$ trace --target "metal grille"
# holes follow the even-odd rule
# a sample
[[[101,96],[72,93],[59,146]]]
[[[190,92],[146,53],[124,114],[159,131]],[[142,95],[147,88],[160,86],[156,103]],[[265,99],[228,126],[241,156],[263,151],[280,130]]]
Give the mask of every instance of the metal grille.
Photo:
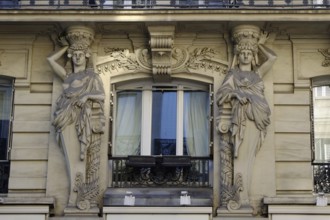
[[[36,9],[40,8],[45,9],[45,8],[58,10],[59,9],[63,10],[68,9],[236,9],[259,8],[266,8],[271,9],[282,8],[280,9],[300,7],[298,9],[309,9],[328,8],[330,4],[329,0],[37,0],[39,1],[31,0],[0,0],[0,9],[25,9],[32,8]]]
[[[175,156],[166,157],[148,156],[135,156],[133,157],[113,157],[110,159],[112,167],[112,187],[124,188],[131,187],[205,187],[210,187],[210,158],[206,157],[197,157]]]
[[[317,193],[322,193],[320,192],[326,193],[330,193],[330,163],[326,163],[328,164],[319,164],[313,165],[314,181],[314,192]]]
[[[8,183],[10,168],[10,162],[8,161],[0,161],[0,193],[8,193]]]

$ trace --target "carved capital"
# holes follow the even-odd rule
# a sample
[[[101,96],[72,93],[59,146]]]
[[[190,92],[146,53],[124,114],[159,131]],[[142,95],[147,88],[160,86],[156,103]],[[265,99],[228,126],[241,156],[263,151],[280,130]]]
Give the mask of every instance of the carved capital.
[[[252,25],[241,25],[234,27],[232,31],[232,41],[233,39],[235,45],[234,49],[234,53],[237,54],[242,50],[247,49],[251,50],[255,53],[259,52],[258,51],[258,43],[260,35],[260,28],[256,26]]]
[[[243,40],[248,40],[257,42],[259,38],[260,34],[260,28],[254,25],[239,25],[235,27],[234,27],[232,31],[232,38],[234,42],[238,44],[239,43]]]
[[[171,69],[172,63],[171,65],[172,50],[174,34],[174,30],[175,30],[174,26],[149,26],[148,28],[150,36],[150,45],[151,49],[152,67],[153,77],[155,81],[167,81],[171,79]]]
[[[89,48],[92,43],[94,39],[94,30],[89,27],[80,25],[77,25],[73,26],[69,26],[66,30],[66,40],[69,42],[70,48],[75,49],[85,49]]]

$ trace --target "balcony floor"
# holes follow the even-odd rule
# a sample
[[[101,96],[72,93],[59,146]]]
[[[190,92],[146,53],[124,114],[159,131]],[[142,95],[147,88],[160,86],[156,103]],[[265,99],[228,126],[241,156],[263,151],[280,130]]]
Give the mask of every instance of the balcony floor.
[[[108,188],[105,194],[104,199],[104,206],[124,206],[124,198],[127,192],[131,192],[134,197],[135,195],[135,206],[148,206],[167,207],[180,206],[180,199],[181,191],[188,191],[188,194],[191,198],[191,206],[206,207],[212,206],[212,188],[149,188]]]

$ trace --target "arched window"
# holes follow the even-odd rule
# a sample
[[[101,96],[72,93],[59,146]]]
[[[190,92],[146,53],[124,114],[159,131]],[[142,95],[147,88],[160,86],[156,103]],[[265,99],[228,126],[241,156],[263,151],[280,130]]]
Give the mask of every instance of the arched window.
[[[112,152],[114,156],[141,155],[177,155],[200,156],[207,156],[211,153],[209,149],[210,143],[210,85],[179,81],[175,81],[170,84],[159,84],[150,82],[136,83],[127,83],[114,85],[114,118],[112,139],[113,147]]]

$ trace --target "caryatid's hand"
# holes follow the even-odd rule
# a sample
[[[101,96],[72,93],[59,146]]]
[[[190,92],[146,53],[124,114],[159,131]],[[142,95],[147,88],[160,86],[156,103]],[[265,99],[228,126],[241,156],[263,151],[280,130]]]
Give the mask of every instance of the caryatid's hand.
[[[261,31],[260,34],[258,44],[265,44],[265,43],[269,38],[269,32],[265,31]]]

